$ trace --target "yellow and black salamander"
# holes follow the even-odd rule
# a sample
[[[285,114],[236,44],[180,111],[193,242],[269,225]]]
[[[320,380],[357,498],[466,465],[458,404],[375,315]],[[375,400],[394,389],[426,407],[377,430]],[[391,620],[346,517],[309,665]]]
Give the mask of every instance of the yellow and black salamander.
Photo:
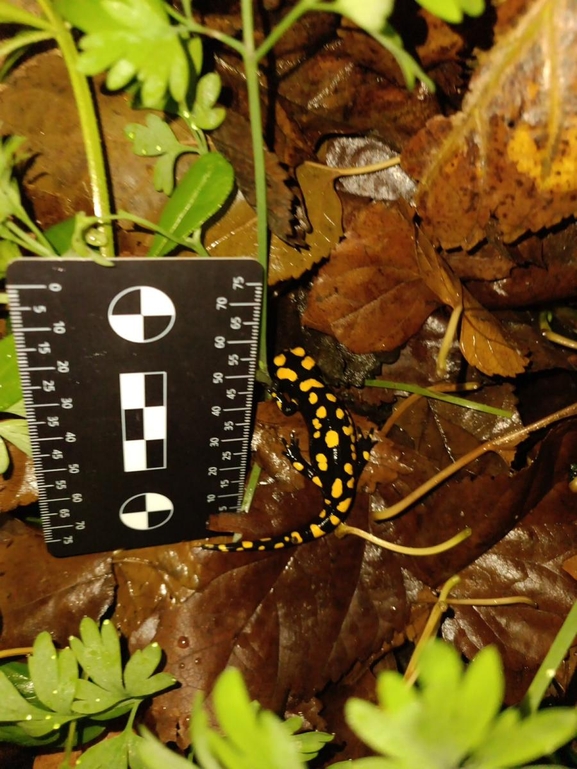
[[[296,469],[320,488],[324,496],[324,506],[318,516],[308,527],[274,537],[220,544],[204,543],[203,548],[225,552],[236,551],[269,551],[294,546],[320,538],[334,531],[347,516],[353,503],[358,478],[369,457],[373,439],[358,433],[350,415],[324,383],[318,366],[302,347],[297,347],[277,355],[274,359],[272,395],[281,411],[289,416],[300,410],[309,428],[309,449],[310,461],[305,461],[294,435],[286,446],[286,455]]]

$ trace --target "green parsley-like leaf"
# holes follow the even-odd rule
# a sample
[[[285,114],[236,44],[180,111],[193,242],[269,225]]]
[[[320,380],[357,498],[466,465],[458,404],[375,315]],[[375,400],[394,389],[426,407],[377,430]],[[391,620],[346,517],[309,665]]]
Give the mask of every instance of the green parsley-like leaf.
[[[83,0],[82,4],[74,0],[57,0],[56,5],[58,11],[73,25],[86,33],[80,42],[79,68],[85,75],[94,75],[107,71],[106,86],[112,90],[123,88],[135,78],[141,85],[140,94],[143,106],[154,107],[170,94],[178,104],[184,100],[189,85],[189,62],[180,37],[182,31],[171,23],[162,0]]]
[[[187,146],[180,143],[169,125],[158,116],[154,114],[149,114],[146,119],[146,125],[133,123],[125,126],[125,134],[133,143],[133,150],[135,154],[149,157],[160,156],[155,166],[153,180],[155,189],[169,196],[173,193],[175,175],[174,166],[179,156],[185,153],[196,152],[196,148]]]
[[[369,31],[379,32],[382,31],[394,7],[394,0],[364,0],[362,3],[357,0],[334,0],[331,10],[349,18],[362,28]]]
[[[159,226],[179,239],[185,238],[198,229],[223,206],[232,190],[234,182],[234,174],[231,164],[219,153],[211,152],[200,156],[187,172],[175,190],[161,214]],[[166,238],[158,234],[154,237],[148,256],[159,256],[167,254],[174,248],[174,244]]]
[[[213,130],[219,126],[224,120],[226,112],[223,107],[214,107],[220,95],[222,85],[219,74],[215,72],[211,72],[202,76],[198,81],[196,89],[194,105],[190,114],[187,119],[191,124],[200,129],[205,130]]]
[[[9,264],[16,259],[21,257],[21,252],[19,246],[14,242],[6,240],[0,240],[0,279],[4,279],[6,275],[6,270]]]
[[[141,740],[135,744],[134,749],[139,758],[144,769],[192,769],[191,763],[184,758],[178,755],[169,749],[156,738],[147,730],[143,728],[141,730],[142,736]]]
[[[45,631],[39,634],[34,641],[33,652],[28,661],[30,675],[36,695],[43,705],[59,714],[70,715],[78,678],[78,668],[75,656],[71,649],[67,648],[57,651],[49,633]]]
[[[474,16],[478,16],[482,14],[485,8],[485,0],[416,0],[420,5],[427,10],[442,19],[448,22],[457,24],[462,22],[465,15]]]
[[[93,682],[106,691],[124,697],[125,691],[123,685],[121,655],[119,638],[114,626],[109,620],[105,620],[100,629],[95,621],[85,616],[80,624],[80,639],[73,637],[69,639],[71,647],[81,666]]]
[[[115,769],[128,769],[129,765],[129,753],[131,737],[130,732],[123,731],[122,733],[111,738],[102,740],[91,747],[83,753],[80,762],[81,769],[102,769],[106,768]]]
[[[27,422],[22,419],[7,419],[0,422],[0,437],[8,441],[24,452],[28,456],[32,456],[32,450]]]
[[[0,412],[8,411],[9,407],[17,401],[22,400],[22,393],[16,355],[14,336],[10,334],[0,339]]]
[[[157,643],[153,643],[140,650],[136,650],[129,659],[124,670],[124,683],[126,691],[133,697],[147,697],[174,685],[177,680],[170,674],[163,672],[152,675],[161,662],[162,651]]]
[[[28,12],[8,2],[0,2],[0,23],[9,23],[43,29],[50,29],[48,22],[44,19]]]

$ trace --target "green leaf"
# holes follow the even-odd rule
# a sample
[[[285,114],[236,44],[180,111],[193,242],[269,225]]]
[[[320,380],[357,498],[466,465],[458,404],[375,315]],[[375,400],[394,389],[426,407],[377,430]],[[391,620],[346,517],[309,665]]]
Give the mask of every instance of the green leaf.
[[[502,725],[493,734],[489,734],[474,756],[472,764],[481,766],[485,769],[505,769],[518,766],[550,754],[570,741],[577,735],[577,712],[571,708],[553,708],[537,712],[525,719]],[[514,709],[509,709],[503,715]]]
[[[183,101],[187,92],[189,80],[189,63],[181,38],[183,30],[172,24],[162,0],[85,0],[82,4],[72,0],[57,0],[56,5],[60,13],[71,23],[86,33],[80,42],[79,68],[85,75],[95,75],[109,69],[106,84],[112,90],[123,88],[135,77],[140,85],[140,96],[145,107],[155,107],[170,94],[178,104]]]
[[[382,708],[391,713],[401,711],[406,707],[418,701],[418,694],[417,690],[406,682],[401,674],[396,671],[384,671],[377,677],[377,690],[378,700]]]
[[[442,19],[448,22],[457,24],[462,22],[465,14],[472,16],[478,16],[483,13],[485,6],[484,0],[416,0],[420,5],[427,10]]]
[[[0,279],[4,279],[6,275],[6,271],[9,264],[16,259],[21,257],[21,252],[19,247],[15,242],[4,240],[0,240]]]
[[[120,734],[109,739],[105,739],[86,750],[77,764],[84,769],[128,769],[129,765],[128,761],[129,757],[130,732],[125,731]]]
[[[71,709],[79,715],[101,716],[106,720],[128,712],[134,704],[134,700],[123,692],[116,691],[112,692],[88,680],[79,679],[76,688],[76,696]]]
[[[9,23],[23,25],[42,29],[49,30],[50,26],[47,21],[20,8],[16,7],[10,3],[4,2],[0,2],[0,23]]]
[[[0,339],[0,412],[7,411],[9,406],[23,398],[22,393],[18,368],[14,338],[12,333]]]
[[[154,157],[161,156],[155,165],[153,180],[155,189],[169,195],[173,193],[175,176],[174,165],[181,154],[198,151],[193,147],[189,147],[180,143],[167,123],[154,114],[149,114],[146,119],[146,126],[139,124],[130,124],[125,127],[125,134],[133,143],[133,150],[137,155]]]
[[[78,678],[78,669],[76,659],[71,649],[67,648],[57,651],[49,633],[45,631],[39,634],[34,641],[33,652],[28,661],[30,675],[36,695],[42,704],[57,714],[70,715]]]
[[[10,442],[22,451],[28,456],[32,456],[32,450],[27,422],[22,419],[7,419],[0,422],[0,437]]]
[[[62,256],[72,250],[72,241],[75,230],[76,222],[76,217],[72,216],[50,227],[43,232],[45,236],[58,255]]]
[[[453,724],[454,731],[459,735],[466,751],[474,751],[483,742],[487,739],[487,734],[502,705],[505,687],[501,658],[495,646],[488,646],[481,650],[467,667],[458,695],[458,705]]]
[[[127,692],[134,697],[148,697],[175,684],[176,680],[172,675],[165,673],[153,674],[161,661],[162,651],[157,643],[153,643],[140,650],[135,651],[127,662],[124,671],[124,685]]]
[[[95,684],[108,692],[124,697],[125,693],[122,680],[122,673],[121,654],[119,638],[113,624],[108,620],[104,621],[100,629],[95,621],[85,616],[80,624],[80,639],[73,637],[69,638],[71,647],[77,658],[79,663]]]
[[[200,156],[187,172],[175,190],[161,214],[159,225],[162,229],[180,238],[185,238],[198,229],[223,206],[232,190],[234,179],[234,173],[231,165],[220,153],[211,152]],[[170,240],[157,234],[154,238],[148,256],[159,256],[167,254],[174,246]]]
[[[5,474],[8,470],[11,463],[11,459],[10,454],[6,445],[4,441],[0,439],[0,474]]]
[[[368,31],[378,32],[382,31],[394,7],[394,0],[363,0],[363,3],[356,0],[334,0],[332,6],[328,9],[347,17],[360,27]]]
[[[135,751],[145,769],[192,769],[191,763],[184,758],[171,751],[147,730],[141,727],[142,739],[135,744]]]

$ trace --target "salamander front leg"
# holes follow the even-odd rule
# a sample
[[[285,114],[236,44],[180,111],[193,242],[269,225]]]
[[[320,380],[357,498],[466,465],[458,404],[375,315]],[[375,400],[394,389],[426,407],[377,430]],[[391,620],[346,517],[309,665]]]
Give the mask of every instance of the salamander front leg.
[[[300,473],[310,480],[313,480],[317,475],[317,473],[307,460],[303,457],[297,438],[293,432],[291,435],[290,443],[283,439],[282,439],[285,449],[285,455],[290,461],[294,468]]]

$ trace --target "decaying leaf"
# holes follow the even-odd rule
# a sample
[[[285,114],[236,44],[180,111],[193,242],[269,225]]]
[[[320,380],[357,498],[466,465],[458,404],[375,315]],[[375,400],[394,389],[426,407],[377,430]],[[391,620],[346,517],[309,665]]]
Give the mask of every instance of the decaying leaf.
[[[275,235],[271,235],[268,281],[271,285],[299,277],[328,255],[342,235],[342,209],[340,200],[334,188],[334,182],[340,175],[337,170],[314,163],[303,163],[295,172],[305,200],[311,231],[306,234],[304,248],[293,247]],[[206,233],[205,245],[210,253],[215,256],[257,255],[257,239],[256,216],[253,210],[242,197],[238,196],[228,213],[214,224]]]
[[[413,226],[400,212],[397,207],[374,202],[360,211],[346,237],[333,251],[329,262],[322,267],[312,286],[303,318],[304,324],[334,336],[352,351],[359,353],[394,350],[415,333],[438,304],[438,300],[422,280],[415,258],[413,240]]]
[[[483,607],[455,606],[453,617],[447,619],[443,626],[443,635],[471,659],[482,646],[493,643],[499,647],[505,662],[508,700],[515,703],[521,698],[572,605],[577,591],[577,584],[565,569],[566,561],[574,559],[577,548],[577,502],[568,485],[567,468],[577,452],[577,432],[574,420],[557,426],[544,441],[539,456],[539,466],[528,500],[529,513],[519,525],[461,573],[462,580],[454,597],[525,595],[534,600],[538,608],[524,607]],[[539,501],[531,501],[531,496],[540,489],[548,489]]]
[[[528,361],[515,349],[507,339],[499,321],[476,300],[460,282],[440,253],[435,250],[426,236],[422,232],[418,235],[416,249],[416,259],[426,284],[439,298],[443,303],[447,304],[455,311],[460,313],[461,322],[460,333],[460,347],[466,360],[487,375],[512,376],[522,373]]]
[[[48,630],[59,644],[66,645],[69,636],[78,632],[78,625],[83,616],[90,616],[97,620],[109,609],[113,601],[115,589],[109,554],[86,555],[60,559],[49,555],[40,530],[25,525],[17,520],[8,520],[0,531],[0,561],[2,568],[0,575],[0,609],[2,621],[0,644],[2,648],[31,645],[38,632]]]
[[[462,247],[471,248],[485,237],[487,224],[493,219],[504,240],[510,243],[528,230],[535,232],[575,213],[577,197],[577,106],[574,98],[577,68],[577,19],[573,0],[536,0],[530,3],[515,25],[503,34],[489,53],[482,57],[460,112],[450,118],[436,117],[403,148],[403,167],[420,182],[415,203],[428,233],[445,248]]]

